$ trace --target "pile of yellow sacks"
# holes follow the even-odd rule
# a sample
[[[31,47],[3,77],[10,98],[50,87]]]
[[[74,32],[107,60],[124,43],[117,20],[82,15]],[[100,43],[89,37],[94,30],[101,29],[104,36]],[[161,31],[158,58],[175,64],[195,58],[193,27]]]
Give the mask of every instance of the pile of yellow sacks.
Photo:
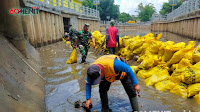
[[[187,45],[183,42],[177,43],[176,44],[172,41],[163,42],[159,40],[162,34],[158,34],[155,38],[152,33],[147,34],[147,35],[140,37],[139,36],[133,37],[128,36],[120,37],[120,49],[118,52],[119,55],[127,60],[132,59],[134,55],[138,55],[139,57],[136,61],[141,64],[137,66],[131,66],[134,72],[137,73],[137,76],[145,79],[146,85],[151,86],[155,86],[156,90],[165,91],[169,90],[170,92],[175,94],[186,98],[193,97],[196,102],[200,105],[200,43],[195,49],[195,41],[190,41]],[[95,39],[96,45],[98,49],[105,39],[106,36],[104,36],[98,31],[91,33]],[[106,49],[106,43],[104,43],[101,49]],[[90,40],[90,46],[92,46],[92,42]]]

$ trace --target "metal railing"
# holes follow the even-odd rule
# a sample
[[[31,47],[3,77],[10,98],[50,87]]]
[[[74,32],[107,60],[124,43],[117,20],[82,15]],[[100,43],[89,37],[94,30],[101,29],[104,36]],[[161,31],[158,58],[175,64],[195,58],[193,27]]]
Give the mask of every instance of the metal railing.
[[[40,10],[48,11],[53,13],[60,14],[61,14],[61,12],[74,14],[87,17],[90,17],[98,19],[100,18],[99,13],[100,12],[96,10],[91,8],[85,7],[75,3],[70,2],[70,0],[24,0],[24,2],[27,7],[40,6]]]
[[[134,25],[141,24],[145,25],[150,24],[150,21],[144,22],[139,22],[133,23],[129,23],[125,22],[127,23],[123,23],[118,21],[117,21],[116,20],[115,25]],[[100,21],[100,24],[103,25],[110,25],[110,21]]]
[[[173,20],[179,17],[195,11],[200,10],[200,0],[190,0],[183,2],[183,4],[179,7],[173,11],[166,15],[166,19],[165,17],[161,17],[161,14],[160,16],[154,15],[156,16],[152,16],[151,20],[153,21],[168,20]]]

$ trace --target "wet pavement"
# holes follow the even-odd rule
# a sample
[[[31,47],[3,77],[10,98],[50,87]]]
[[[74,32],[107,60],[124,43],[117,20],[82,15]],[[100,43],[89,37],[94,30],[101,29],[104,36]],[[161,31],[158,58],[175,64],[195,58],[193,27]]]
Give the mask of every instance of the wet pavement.
[[[85,100],[85,86],[86,72],[89,65],[100,56],[94,56],[94,49],[90,48],[89,53],[86,64],[80,64],[81,60],[81,56],[78,52],[77,58],[78,56],[78,63],[74,64],[66,64],[66,62],[69,57],[72,50],[70,47],[63,42],[59,42],[54,44],[43,47],[39,49],[41,57],[42,63],[42,72],[47,81],[45,87],[46,97],[45,95],[46,110],[50,112],[84,112],[83,108],[75,109],[73,103],[80,100],[81,102]],[[169,91],[165,92],[158,91],[152,86],[146,86],[143,79],[138,78],[139,83],[141,87],[141,98],[138,98],[141,110],[149,112],[156,111],[183,112],[186,110],[185,112],[200,112],[200,106],[192,99],[186,99],[171,93]],[[128,112],[132,111],[129,101],[128,97],[126,94],[120,81],[115,81],[117,82],[112,83],[111,87],[108,93],[109,99],[109,104],[111,109],[115,112]],[[101,111],[101,105],[98,90],[98,86],[94,86],[92,89],[92,98],[93,106],[92,110]],[[135,64],[134,60],[129,62],[130,66],[131,65]]]

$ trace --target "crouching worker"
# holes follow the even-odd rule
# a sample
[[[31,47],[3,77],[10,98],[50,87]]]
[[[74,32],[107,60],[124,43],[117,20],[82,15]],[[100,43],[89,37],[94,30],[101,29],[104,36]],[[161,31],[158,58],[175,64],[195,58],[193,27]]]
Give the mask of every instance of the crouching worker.
[[[111,108],[110,110],[109,107],[108,102],[108,98],[107,91],[109,90],[111,83],[115,81],[116,80],[120,80],[129,98],[133,111],[139,111],[139,107],[138,104],[136,90],[139,94],[140,90],[140,85],[139,87],[138,82],[134,73],[127,63],[128,62],[124,59],[116,55],[104,55],[96,60],[88,69],[87,71],[86,88],[86,98],[87,100],[85,106],[87,108],[89,108],[89,105],[92,104],[91,97],[91,86],[99,84],[99,90],[102,107],[102,112],[112,112]]]

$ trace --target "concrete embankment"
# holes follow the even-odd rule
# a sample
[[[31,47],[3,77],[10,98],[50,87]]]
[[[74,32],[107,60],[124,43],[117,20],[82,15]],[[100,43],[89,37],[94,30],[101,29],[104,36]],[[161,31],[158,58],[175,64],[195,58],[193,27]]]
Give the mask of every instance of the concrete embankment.
[[[191,13],[183,16],[175,20],[171,21],[165,21],[155,22],[151,24],[151,30],[154,31],[170,32],[173,33],[183,36],[188,37],[194,39],[200,40],[200,11],[196,11],[196,12]]]
[[[40,61],[40,57],[39,54],[30,44],[26,43],[27,48],[29,52],[27,56],[29,57],[28,59],[23,56],[13,45],[9,43],[7,39],[1,35],[0,36],[0,45],[1,43],[0,52],[1,50],[0,57],[0,107],[0,111],[3,112],[44,112],[45,110],[44,97],[44,87],[45,81],[41,78],[39,74],[40,72],[40,67],[38,63]]]

